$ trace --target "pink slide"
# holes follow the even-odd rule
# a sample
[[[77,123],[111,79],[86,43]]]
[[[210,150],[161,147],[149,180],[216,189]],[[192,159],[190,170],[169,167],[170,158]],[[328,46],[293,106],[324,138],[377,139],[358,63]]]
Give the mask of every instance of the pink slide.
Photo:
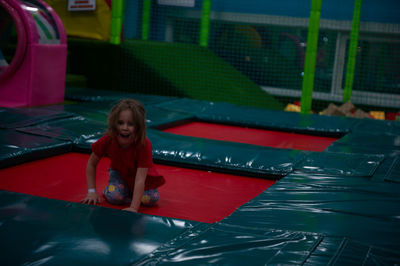
[[[52,8],[41,0],[0,0],[0,37],[0,71],[0,107],[15,107],[34,106],[58,103],[64,100],[65,81],[67,52],[67,39],[65,30],[61,20]],[[17,37],[15,52],[8,55],[2,50],[3,46],[2,44],[14,41],[10,36],[14,26]],[[11,56],[11,60],[7,56]]]

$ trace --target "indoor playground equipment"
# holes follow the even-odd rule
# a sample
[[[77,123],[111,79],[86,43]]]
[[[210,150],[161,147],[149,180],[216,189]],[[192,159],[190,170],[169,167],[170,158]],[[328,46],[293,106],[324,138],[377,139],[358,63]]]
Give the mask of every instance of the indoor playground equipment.
[[[251,1],[245,5],[240,1],[215,1],[198,0],[193,7],[178,7],[169,0],[170,5],[161,4],[157,1],[144,0],[135,5],[127,2],[123,25],[125,42],[120,50],[135,53],[135,49],[124,44],[135,43],[139,40],[162,43],[166,47],[181,44],[191,44],[207,49],[221,58],[245,76],[251,79],[259,89],[280,100],[287,102],[302,101],[302,112],[309,113],[313,104],[313,110],[319,111],[331,102],[342,103],[350,100],[355,104],[373,107],[398,109],[400,102],[398,92],[399,76],[398,72],[399,52],[397,4],[391,2],[381,5],[375,0],[361,4],[361,0],[345,2],[345,6],[337,5],[333,0],[322,0],[305,1],[301,4],[293,0],[283,3],[272,1]],[[120,75],[129,75],[121,78],[121,90],[133,91],[129,86],[131,74],[141,59],[134,61],[129,56],[121,59],[124,65]],[[201,92],[209,100],[218,100],[208,91],[218,91],[224,80],[220,79],[216,82],[209,82],[206,87],[211,89],[186,88],[185,96],[192,97],[191,91]],[[150,73],[161,73],[165,68],[169,71],[175,67],[165,60],[154,69],[150,63],[145,62],[141,70],[147,67]],[[244,85],[240,95],[225,93],[228,99],[238,97],[245,103],[247,99],[253,99],[252,90],[247,90]],[[152,86],[145,77],[140,83],[141,87]],[[151,56],[163,50],[153,46]],[[227,73],[226,68],[216,68],[221,73]],[[165,87],[158,86],[160,92],[166,91]],[[181,88],[169,90],[181,93]],[[209,63],[208,69],[213,69],[213,64]],[[198,54],[193,51],[193,60]],[[199,57],[198,62],[207,62]],[[200,71],[192,76],[204,74]],[[134,62],[129,71],[130,62]]]
[[[107,0],[95,1],[95,8],[89,11],[87,10],[69,10],[68,6],[71,1],[65,0],[46,0],[46,3],[50,5],[56,12],[63,22],[66,33],[70,37],[87,38],[87,39],[108,41],[110,36],[111,8],[111,0]],[[84,7],[90,1],[75,1],[74,3]],[[112,1],[114,6],[117,1]]]
[[[5,265],[45,264],[56,265],[246,265],[359,265],[361,261],[368,265],[396,265],[400,260],[400,223],[398,216],[400,209],[400,163],[399,122],[314,115],[238,106],[226,103],[201,101],[192,99],[75,88],[66,88],[66,99],[77,102],[27,109],[5,108],[0,114],[0,230],[1,261]],[[124,207],[103,202],[98,207],[78,203],[86,194],[85,167],[91,150],[89,146],[103,134],[107,112],[116,100],[123,97],[135,98],[144,103],[147,114],[147,135],[153,146],[153,156],[158,172],[165,177],[167,183],[159,188],[160,198],[156,207],[142,207],[139,214],[119,211]],[[109,162],[105,157],[99,164],[97,186],[99,191],[106,187]]]
[[[0,49],[3,55],[1,59],[0,72],[0,106],[7,107],[12,107],[33,106],[58,103],[64,100],[65,77],[67,48],[65,31],[61,20],[51,7],[41,0],[0,0]]]
[[[117,8],[116,31],[109,43],[91,40],[77,41],[72,52],[79,68],[95,72],[93,76],[106,90],[89,87],[65,87],[65,102],[34,108],[0,108],[0,262],[7,265],[246,265],[400,265],[400,122],[308,113],[314,95],[320,91],[314,90],[313,75],[317,81],[318,24],[327,23],[320,18],[321,0],[312,0],[310,26],[313,32],[308,35],[304,89],[302,112],[285,112],[278,109],[283,105],[273,97],[262,96],[259,86],[213,52],[214,24],[215,13],[209,13],[211,0],[196,0],[196,7],[202,14],[200,35],[196,30],[195,43],[163,42],[153,36],[159,26],[150,16],[165,19],[165,13],[154,16],[158,3],[175,2],[175,0],[125,1],[130,4],[143,3],[142,38],[120,42],[122,8]],[[146,134],[152,145],[154,163],[167,182],[159,188],[160,198],[155,207],[142,206],[138,213],[120,211],[126,206],[112,205],[105,201],[96,206],[80,203],[87,192],[85,170],[92,144],[102,136],[107,126],[107,112],[121,98],[133,98],[142,102],[146,110]],[[283,2],[282,10],[291,9],[300,14],[300,1],[220,0],[225,4],[238,4],[242,13],[251,5],[258,10],[262,4]],[[267,44],[262,38],[261,29],[252,27],[230,27],[238,38],[248,41],[258,49]],[[97,188],[100,192],[107,185],[109,158],[103,158],[98,165]],[[275,41],[285,40],[283,49],[296,35],[286,29],[274,33]],[[346,75],[355,75],[354,64],[348,64]],[[7,67],[10,58],[0,58],[0,64]],[[379,0],[369,0],[376,3],[374,10],[386,2]],[[248,106],[242,103],[251,100],[249,92],[256,99]],[[265,101],[270,108],[254,108]],[[336,0],[324,0],[325,4],[338,5]],[[183,24],[192,19],[192,8]],[[177,7],[172,5],[170,16],[174,15]],[[340,58],[356,56],[352,51]],[[93,58],[82,62],[91,51]],[[354,37],[349,40],[349,46],[356,44]],[[353,101],[356,90],[348,94]],[[206,99],[205,94],[214,94],[212,99]],[[351,82],[340,79],[352,89]],[[117,62],[115,70],[109,62]],[[223,42],[228,42],[229,30]],[[86,67],[87,61],[96,67]],[[115,84],[105,84],[106,78]]]

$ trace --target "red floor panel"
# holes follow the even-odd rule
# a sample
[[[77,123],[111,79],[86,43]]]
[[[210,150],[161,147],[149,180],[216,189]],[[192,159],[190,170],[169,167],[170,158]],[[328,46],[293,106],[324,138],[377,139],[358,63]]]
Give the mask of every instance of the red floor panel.
[[[274,181],[189,169],[161,165],[157,165],[158,170],[166,179],[166,184],[159,189],[160,199],[158,206],[150,208],[141,207],[140,212],[154,215],[210,223],[218,221],[229,215],[242,205],[261,193],[274,183]],[[89,156],[85,154],[75,153],[66,154],[32,162],[0,170],[0,189],[12,191],[49,198],[75,202],[79,202],[85,195],[87,191],[85,172],[86,163]],[[108,157],[100,161],[97,174],[97,187],[99,191],[105,187],[108,177],[107,171],[109,163]],[[103,201],[102,206],[120,209],[123,207],[113,206]]]
[[[327,148],[336,138],[309,135],[268,130],[242,127],[208,123],[200,122],[191,122],[185,124],[163,130],[163,131],[179,135],[190,136],[210,139],[227,141],[250,144],[268,147],[313,151],[321,152]]]

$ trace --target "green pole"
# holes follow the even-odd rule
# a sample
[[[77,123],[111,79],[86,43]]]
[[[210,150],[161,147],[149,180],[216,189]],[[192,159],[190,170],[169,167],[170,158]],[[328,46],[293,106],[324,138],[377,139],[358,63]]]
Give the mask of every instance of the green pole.
[[[200,46],[202,46],[207,47],[208,45],[209,34],[210,22],[211,2],[211,0],[203,0],[202,3],[202,14],[201,19],[200,38]]]
[[[142,19],[142,40],[148,40],[149,38],[150,26],[150,22],[151,4],[151,0],[143,0]]]
[[[301,113],[310,113],[311,109],[312,99],[312,95],[314,84],[315,69],[316,63],[316,58],[318,45],[318,41],[320,18],[320,13],[322,2],[322,0],[311,0],[311,10],[309,22],[307,42],[305,62],[304,69],[304,74],[302,86],[301,105]]]
[[[111,16],[112,14],[111,20],[110,39],[110,43],[119,45],[121,41],[121,32],[123,23],[124,11],[124,0],[114,0],[112,3],[112,11]]]
[[[358,41],[359,33],[359,29],[361,13],[361,8],[362,0],[355,0],[353,19],[352,24],[352,28],[350,36],[349,52],[348,56],[346,73],[344,93],[343,96],[343,103],[350,101],[354,79],[355,72],[355,68],[357,53]]]

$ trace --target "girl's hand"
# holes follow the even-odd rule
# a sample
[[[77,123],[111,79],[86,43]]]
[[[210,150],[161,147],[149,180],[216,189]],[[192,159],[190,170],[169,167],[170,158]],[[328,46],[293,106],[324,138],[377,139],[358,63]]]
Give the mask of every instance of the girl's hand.
[[[139,212],[137,210],[131,207],[126,208],[122,209],[125,211],[128,211],[136,213]]]
[[[91,205],[95,205],[102,202],[102,200],[99,195],[95,192],[91,192],[89,193],[88,193],[86,197],[81,201],[82,203]]]

